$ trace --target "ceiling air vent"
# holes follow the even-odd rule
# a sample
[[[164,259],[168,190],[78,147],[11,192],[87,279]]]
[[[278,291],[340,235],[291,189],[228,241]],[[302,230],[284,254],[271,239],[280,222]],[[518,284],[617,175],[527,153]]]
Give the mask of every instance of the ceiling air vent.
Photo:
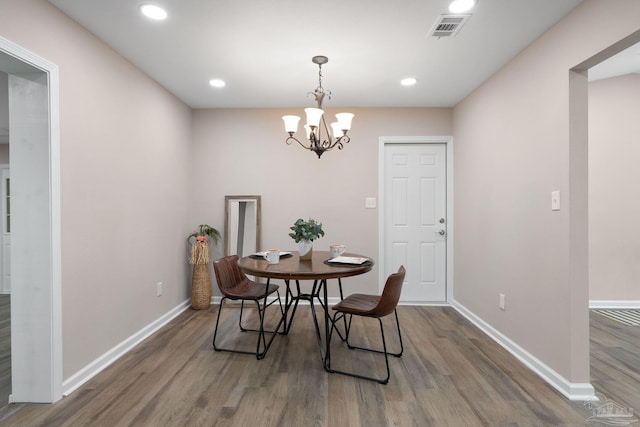
[[[431,31],[430,36],[439,38],[446,37],[452,37],[456,35],[470,17],[472,15],[441,15],[433,27]]]

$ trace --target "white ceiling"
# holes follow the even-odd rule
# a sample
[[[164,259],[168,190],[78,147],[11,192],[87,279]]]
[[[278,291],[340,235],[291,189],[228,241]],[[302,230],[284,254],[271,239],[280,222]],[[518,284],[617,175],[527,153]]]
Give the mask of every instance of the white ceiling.
[[[143,0],[48,0],[54,5],[112,47],[193,108],[264,107],[292,107],[311,106],[314,102],[305,96],[318,85],[317,66],[310,61],[314,55],[328,55],[329,61],[323,68],[323,86],[334,94],[325,106],[423,107],[428,106],[453,106],[577,5],[582,0],[479,0],[470,18],[455,38],[437,39],[428,35],[439,16],[448,13],[449,0],[216,0],[149,0],[168,10],[169,18],[161,23],[143,18],[138,9]],[[212,78],[225,79],[227,86],[221,89],[211,88],[207,82]],[[400,86],[399,81],[408,76],[418,78],[418,84],[409,88]]]

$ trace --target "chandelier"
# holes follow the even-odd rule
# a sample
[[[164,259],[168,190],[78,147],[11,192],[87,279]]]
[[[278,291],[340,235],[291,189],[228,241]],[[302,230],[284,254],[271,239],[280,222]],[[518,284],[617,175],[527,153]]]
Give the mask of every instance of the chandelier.
[[[285,130],[289,135],[285,142],[290,145],[294,141],[304,148],[315,152],[319,159],[325,151],[329,151],[336,147],[341,150],[344,144],[351,141],[347,133],[350,129],[352,119],[355,114],[349,113],[340,113],[336,114],[337,122],[331,123],[331,133],[330,133],[324,118],[322,107],[322,103],[325,96],[331,100],[331,92],[322,88],[322,65],[328,63],[328,58],[324,56],[314,56],[311,61],[319,66],[319,85],[314,91],[307,94],[316,98],[317,108],[305,108],[307,123],[304,127],[306,131],[306,142],[302,142],[294,136],[297,130],[300,117],[293,115],[287,115],[282,117],[285,126]]]

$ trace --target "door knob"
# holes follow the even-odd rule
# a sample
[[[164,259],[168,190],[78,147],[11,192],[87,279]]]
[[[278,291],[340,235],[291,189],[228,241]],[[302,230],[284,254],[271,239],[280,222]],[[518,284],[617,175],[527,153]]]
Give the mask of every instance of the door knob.
[[[440,218],[439,223],[443,224],[444,222],[445,224],[445,219],[444,218]]]
[[[445,230],[441,229],[442,230],[439,230],[438,234],[442,236],[446,235],[445,234]]]

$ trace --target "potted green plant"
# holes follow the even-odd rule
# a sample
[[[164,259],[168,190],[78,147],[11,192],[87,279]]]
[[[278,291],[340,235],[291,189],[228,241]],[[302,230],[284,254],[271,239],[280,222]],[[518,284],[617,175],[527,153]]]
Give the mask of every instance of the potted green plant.
[[[193,238],[197,241],[199,236],[204,238],[206,241],[207,237],[212,240],[215,245],[221,237],[221,236],[218,230],[206,224],[199,225],[197,230],[194,231],[188,236],[187,241],[193,245]]]
[[[325,234],[322,228],[322,224],[311,218],[306,221],[301,218],[299,218],[290,229],[293,231],[289,234],[299,246],[299,251],[300,259],[303,260],[311,259],[312,253],[312,242]]]
[[[187,241],[191,246],[191,254],[190,263],[193,264],[193,270],[191,292],[191,304],[193,309],[199,310],[209,308],[211,297],[211,285],[209,269],[208,265],[210,260],[208,239],[212,240],[215,245],[221,237],[218,230],[206,224],[202,224],[193,232],[187,237]]]

